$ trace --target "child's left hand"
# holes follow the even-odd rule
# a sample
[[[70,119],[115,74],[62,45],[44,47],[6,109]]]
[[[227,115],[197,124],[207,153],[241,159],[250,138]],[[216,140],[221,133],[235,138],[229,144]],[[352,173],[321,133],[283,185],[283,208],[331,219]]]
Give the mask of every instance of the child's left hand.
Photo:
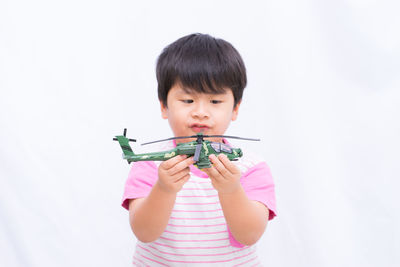
[[[236,192],[240,187],[240,183],[241,173],[237,166],[228,159],[226,155],[222,154],[217,156],[212,153],[209,157],[212,164],[211,168],[202,169],[210,178],[212,182],[213,187],[220,193],[225,194],[230,194]]]

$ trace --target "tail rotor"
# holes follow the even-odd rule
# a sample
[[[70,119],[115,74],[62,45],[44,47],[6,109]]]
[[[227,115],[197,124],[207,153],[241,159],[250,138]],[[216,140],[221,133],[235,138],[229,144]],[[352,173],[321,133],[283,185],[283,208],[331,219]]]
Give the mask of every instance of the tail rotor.
[[[124,128],[123,134],[123,138],[124,136],[126,139],[127,128]],[[128,138],[127,137],[128,141],[132,142],[136,142],[136,139],[132,139]],[[118,141],[118,138],[116,137],[112,139],[115,141]]]

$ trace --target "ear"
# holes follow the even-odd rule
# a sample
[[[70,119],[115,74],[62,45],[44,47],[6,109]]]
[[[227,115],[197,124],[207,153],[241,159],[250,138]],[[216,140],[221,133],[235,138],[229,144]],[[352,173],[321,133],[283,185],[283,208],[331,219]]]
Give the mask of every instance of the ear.
[[[164,119],[168,119],[168,108],[164,105],[162,101],[160,101],[161,115],[162,118]]]
[[[232,119],[230,120],[234,121],[236,120],[239,112],[239,109],[241,102],[240,100],[235,106],[233,109],[232,115]]]

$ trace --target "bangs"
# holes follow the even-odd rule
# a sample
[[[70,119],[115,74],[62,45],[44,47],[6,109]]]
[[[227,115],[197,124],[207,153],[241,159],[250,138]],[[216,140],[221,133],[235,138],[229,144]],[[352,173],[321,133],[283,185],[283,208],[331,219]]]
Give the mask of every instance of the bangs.
[[[232,84],[228,82],[226,77],[217,70],[208,68],[203,70],[194,70],[188,68],[180,70],[176,73],[175,77],[171,77],[174,82],[172,85],[179,83],[186,93],[194,93],[217,94],[223,94],[228,88],[232,88]],[[189,63],[188,66],[194,66]]]

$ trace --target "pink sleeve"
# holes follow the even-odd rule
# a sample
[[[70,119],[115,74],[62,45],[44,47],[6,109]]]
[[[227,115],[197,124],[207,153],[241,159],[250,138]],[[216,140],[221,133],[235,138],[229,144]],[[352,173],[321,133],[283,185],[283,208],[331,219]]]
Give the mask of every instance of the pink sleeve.
[[[261,202],[269,209],[269,220],[272,220],[276,215],[276,207],[275,192],[275,188],[272,176],[269,168],[265,162],[261,162],[248,170],[243,175],[240,181],[249,199]]]
[[[122,205],[124,208],[129,209],[129,200],[131,199],[142,198],[147,196],[151,190],[152,186],[154,185],[157,180],[158,176],[158,170],[156,164],[152,161],[143,161],[139,162],[134,162],[125,185],[125,188],[123,196]]]
[[[269,210],[269,220],[273,219],[276,215],[276,206],[274,184],[272,176],[269,168],[265,162],[262,162],[247,170],[247,172],[243,174],[240,180],[241,184],[245,191],[247,196],[251,200],[259,201],[264,204]],[[228,229],[230,241],[231,245],[235,247],[244,247],[244,245],[235,240],[229,229]]]

